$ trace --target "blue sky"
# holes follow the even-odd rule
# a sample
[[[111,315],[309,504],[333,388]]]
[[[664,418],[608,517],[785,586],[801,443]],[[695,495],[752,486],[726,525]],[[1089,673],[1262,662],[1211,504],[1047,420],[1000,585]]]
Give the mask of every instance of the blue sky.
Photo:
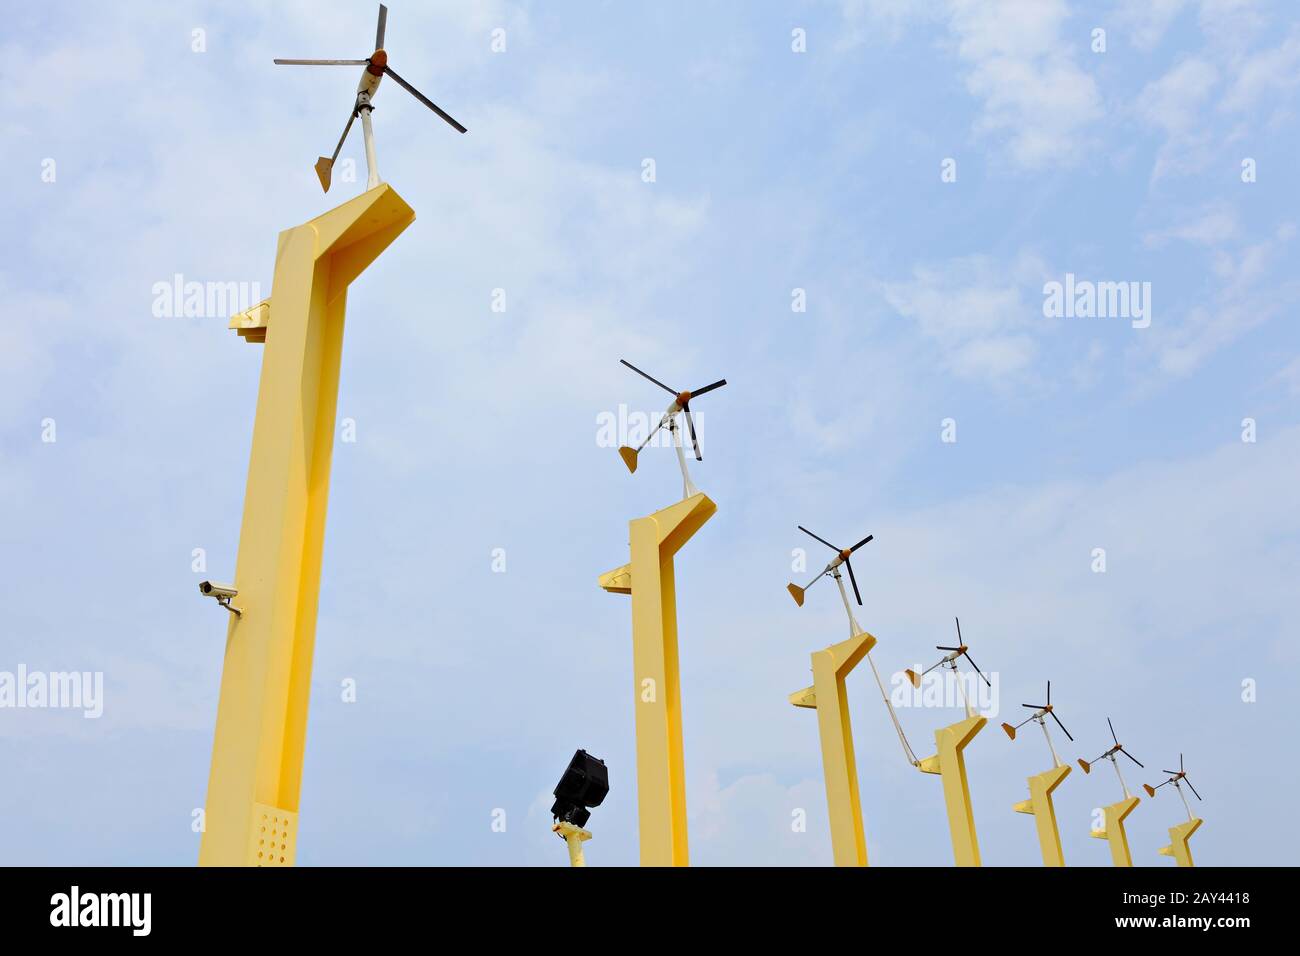
[[[462,138],[389,84],[374,112],[380,171],[419,217],[351,289],[339,406],[357,440],[336,445],[299,837],[299,863],[564,864],[563,847],[548,830],[550,791],[576,746],[606,758],[613,789],[592,820],[591,864],[636,862],[630,615],[626,599],[599,591],[596,575],[626,562],[626,520],[671,503],[681,488],[670,450],[648,450],[634,478],[596,437],[602,413],[659,410],[660,394],[617,364],[624,357],[681,388],[728,378],[700,407],[704,460],[692,473],[720,510],[679,557],[679,611],[692,862],[703,864],[826,864],[831,860],[814,716],[785,702],[808,681],[808,653],[844,636],[843,612],[829,588],[798,610],[785,592],[800,522],[837,541],[877,535],[855,562],[879,667],[892,674],[950,640],[953,615],[1000,689],[998,722],[1053,682],[1053,700],[1079,744],[1057,740],[1066,760],[1103,750],[1108,715],[1147,767],[1172,767],[1181,751],[1205,801],[1194,848],[1201,863],[1290,863],[1297,841],[1276,828],[1297,782],[1282,729],[1298,662],[1295,589],[1300,567],[1300,333],[1295,319],[1300,22],[1289,3],[1189,0],[1111,3],[848,0],[821,4],[390,4],[387,45],[393,66],[471,129]],[[103,671],[104,715],[0,708],[0,858],[13,863],[192,863],[198,856],[190,815],[204,800],[226,621],[194,585],[233,576],[261,351],[225,329],[226,317],[157,318],[151,308],[157,281],[258,282],[269,293],[276,235],[359,191],[341,179],[323,199],[310,164],[336,141],[357,81],[352,70],[274,68],[272,56],[366,56],[377,5],[369,3],[30,5],[14,12],[1,39],[0,205],[12,237],[0,268],[0,609],[0,670]],[[906,766],[866,670],[850,686],[869,853],[882,865],[950,863],[939,782]],[[992,725],[967,750],[974,808],[986,864],[1035,864],[1033,823],[1009,810],[1047,755],[1033,737],[1012,744]],[[1090,281],[1151,283],[1151,320],[1044,317],[1043,284],[1070,274]],[[1114,775],[1073,773],[1056,794],[1067,862],[1103,865],[1107,848],[1086,836],[1093,808],[1118,798]],[[1128,820],[1135,861],[1150,866],[1182,807],[1164,792]],[[912,708],[901,716],[916,749],[957,711]],[[360,137],[343,149],[365,172]]]

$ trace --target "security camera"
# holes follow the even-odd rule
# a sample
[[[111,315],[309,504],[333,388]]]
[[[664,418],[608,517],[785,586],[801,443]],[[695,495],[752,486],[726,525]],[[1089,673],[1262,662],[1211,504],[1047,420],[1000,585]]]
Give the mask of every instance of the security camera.
[[[203,595],[213,597],[220,605],[233,613],[238,617],[242,615],[241,609],[232,606],[230,602],[238,594],[237,590],[234,586],[205,580],[199,584],[199,590]]]

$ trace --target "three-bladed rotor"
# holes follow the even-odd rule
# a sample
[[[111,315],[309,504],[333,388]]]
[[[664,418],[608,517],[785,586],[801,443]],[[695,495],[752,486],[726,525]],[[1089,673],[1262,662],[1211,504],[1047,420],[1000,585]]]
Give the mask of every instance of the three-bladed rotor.
[[[623,359],[619,359],[621,363],[634,372],[660,387],[673,396],[672,401],[656,426],[635,449],[628,446],[620,446],[619,453],[630,472],[635,473],[637,466],[639,453],[661,428],[666,427],[673,431],[676,427],[675,418],[680,412],[685,417],[691,439],[696,460],[703,460],[690,406],[692,400],[727,384],[726,380],[722,379],[708,385],[692,390],[678,390],[672,388]]]
[[[388,55],[384,47],[387,13],[387,7],[380,3],[376,32],[374,52],[364,59],[298,59],[276,58],[273,62],[279,65],[340,66],[364,66],[352,110],[339,141],[330,157],[320,157],[314,167],[325,192],[330,188],[332,168],[357,116],[362,116],[366,135],[367,162],[370,169],[370,186],[377,185],[378,179],[375,164],[373,143],[369,127],[369,115],[373,108],[372,102],[382,78],[387,75],[460,133],[467,132],[466,128],[388,66]]]
[[[799,524],[798,529],[831,549],[836,555],[815,578],[802,588],[790,582],[786,587],[798,606],[803,606],[805,591],[823,577],[828,576],[838,577],[838,569],[842,564],[847,568],[858,606],[863,604],[850,559],[857,550],[874,539],[874,535],[870,534],[849,548],[842,548],[833,544]]]

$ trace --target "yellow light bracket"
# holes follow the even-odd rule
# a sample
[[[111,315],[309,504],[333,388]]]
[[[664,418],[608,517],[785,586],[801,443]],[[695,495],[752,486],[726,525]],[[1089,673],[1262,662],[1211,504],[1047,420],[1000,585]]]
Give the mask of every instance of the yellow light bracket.
[[[567,822],[557,822],[552,827],[552,831],[561,836],[565,841],[568,849],[571,867],[586,867],[585,858],[582,844],[592,838],[592,833],[574,824]]]
[[[1104,818],[1103,829],[1089,831],[1093,838],[1108,840],[1113,865],[1119,867],[1132,867],[1132,862],[1124,822],[1140,802],[1138,797],[1130,796],[1103,808]]]
[[[688,851],[674,569],[674,555],[716,511],[716,503],[700,492],[682,501],[629,523],[631,563],[599,576],[600,586],[609,592],[631,594],[632,617],[640,861],[643,866],[688,866]]]
[[[1059,867],[1065,866],[1057,821],[1055,816],[1052,793],[1069,774],[1072,769],[1067,765],[1062,764],[1044,772],[1027,778],[1031,799],[1017,803],[1012,807],[1015,812],[1033,815],[1044,866]]]
[[[1194,867],[1192,855],[1189,842],[1192,835],[1200,828],[1204,821],[1200,818],[1194,818],[1185,822],[1169,828],[1170,845],[1161,848],[1157,851],[1161,855],[1173,857],[1178,867]]]
[[[789,702],[796,707],[813,708],[817,711],[834,860],[835,866],[868,866],[868,861],[845,678],[877,643],[870,633],[861,632],[849,639],[811,654],[814,685],[789,695]]]
[[[973,716],[935,731],[937,753],[918,762],[920,772],[941,775],[956,866],[979,867],[981,863],[977,837],[963,753],[964,749],[987,722],[987,717]]]
[[[293,865],[296,834],[346,302],[347,287],[414,219],[414,212],[389,185],[382,184],[319,217],[279,234],[271,298],[230,323],[247,341],[263,343],[264,349],[235,579],[243,614],[229,621],[199,865],[266,865],[274,838],[274,865]]]

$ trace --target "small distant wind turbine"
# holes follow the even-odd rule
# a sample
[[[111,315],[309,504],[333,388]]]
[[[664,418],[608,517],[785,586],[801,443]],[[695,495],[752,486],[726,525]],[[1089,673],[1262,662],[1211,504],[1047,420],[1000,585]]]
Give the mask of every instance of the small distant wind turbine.
[[[1109,759],[1115,769],[1126,798],[1132,796],[1120,770],[1116,755],[1122,753],[1141,768],[1145,768],[1143,764],[1131,755],[1118,740],[1109,717],[1108,724],[1113,740],[1113,746],[1092,761],[1086,761],[1081,758],[1076,761],[1086,774],[1090,773],[1091,765],[1102,759]]]
[[[1186,773],[1182,753],[1180,753],[1180,767],[1179,771],[1165,770],[1161,772],[1172,775],[1163,782],[1155,787],[1146,784],[1142,784],[1149,797],[1154,797],[1158,789],[1168,784],[1173,784],[1184,804],[1189,820],[1194,819],[1193,815],[1182,791],[1181,786],[1184,782],[1200,802],[1202,799],[1191,783]]]
[[[358,114],[362,119],[368,174],[367,189],[374,188],[380,183],[378,172],[371,121],[372,103],[380,82],[386,74],[459,132],[466,133],[466,128],[421,93],[388,66],[388,56],[383,47],[386,27],[387,7],[380,3],[374,52],[364,59],[342,60],[275,58],[274,63],[281,65],[347,65],[364,67],[350,117],[331,157],[320,157],[314,167],[324,190],[329,191],[332,168]]]
[[[955,646],[936,646],[936,649],[948,652],[940,661],[920,672],[908,669],[904,672],[914,687],[920,688],[922,677],[940,667],[945,667],[951,670],[956,678],[958,675],[958,660],[964,657],[981,679],[991,688],[992,684],[988,677],[983,674],[968,653],[969,648],[962,639],[959,617],[955,621],[959,644]],[[965,692],[962,681],[958,679],[956,683],[968,716],[974,715],[971,703]]]
[[[1050,679],[1047,683],[1046,698],[1046,703],[1041,705],[1024,704],[1021,706],[1036,711],[1023,721],[1014,726],[1005,722],[1000,726],[1011,740],[1016,740],[1016,731],[1030,721],[1036,721],[1042,729],[1048,744],[1056,767],[1062,764],[1055,750],[1045,722],[1046,716],[1051,716],[1072,743],[1074,739],[1056,714],[1051,701],[1051,684]]]

